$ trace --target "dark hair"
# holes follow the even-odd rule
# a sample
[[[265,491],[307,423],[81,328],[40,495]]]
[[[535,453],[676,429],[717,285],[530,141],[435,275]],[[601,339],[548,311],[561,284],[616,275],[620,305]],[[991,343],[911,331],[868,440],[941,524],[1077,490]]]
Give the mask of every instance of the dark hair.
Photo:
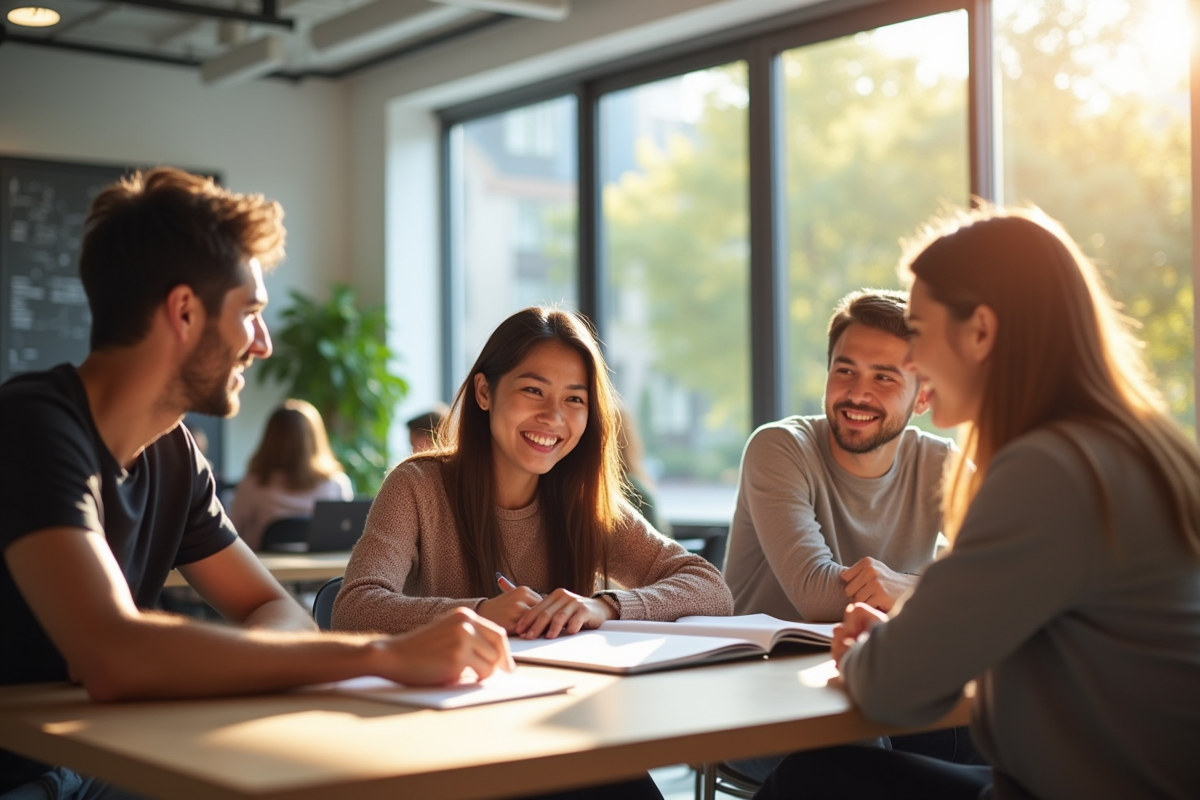
[[[82,244],[80,274],[92,314],[91,349],[137,344],[147,333],[155,309],[177,285],[189,285],[202,302],[210,318],[219,314],[226,293],[242,281],[241,264],[254,257],[267,269],[282,257],[285,234],[280,205],[261,196],[237,194],[216,185],[214,181],[171,168],[158,168],[130,175],[101,191],[92,203]]]
[[[495,595],[495,572],[502,569],[499,531],[495,516],[495,481],[489,412],[479,407],[475,392],[475,375],[482,374],[493,393],[502,377],[512,371],[539,345],[555,341],[578,352],[588,375],[588,421],[577,446],[537,481],[537,492],[552,584],[585,595],[593,594],[598,573],[607,585],[608,538],[620,517],[627,512],[621,505],[622,479],[617,445],[616,396],[592,328],[573,312],[533,306],[513,314],[493,332],[456,395],[449,414],[435,434],[436,449],[414,457],[441,459],[444,485],[456,519],[461,548],[468,565],[473,596]]]
[[[246,479],[252,478],[265,487],[274,473],[281,475],[287,488],[293,491],[305,491],[313,489],[343,469],[332,452],[321,415],[314,406],[303,400],[289,399],[273,412],[266,425],[261,442],[248,463]]]
[[[886,332],[906,341],[911,339],[912,333],[907,324],[905,316],[908,300],[908,294],[902,291],[875,289],[865,289],[852,292],[840,300],[829,323],[828,336],[827,366],[832,364],[832,353],[837,342],[850,324],[855,323]]]

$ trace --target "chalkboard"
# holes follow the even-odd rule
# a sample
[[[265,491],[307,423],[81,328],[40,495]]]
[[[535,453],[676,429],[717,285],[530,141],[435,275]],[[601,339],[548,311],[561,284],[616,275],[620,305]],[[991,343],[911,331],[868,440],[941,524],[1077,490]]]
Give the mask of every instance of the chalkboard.
[[[74,165],[54,162],[0,158],[0,236],[0,272],[3,300],[0,306],[0,380],[22,372],[45,369],[66,361],[79,364],[87,354],[91,317],[78,272],[81,239],[89,206],[98,192],[128,171],[120,167]]]
[[[0,156],[0,382],[15,374],[46,369],[67,361],[77,365],[88,355],[91,316],[78,271],[81,243],[88,210],[98,191],[135,169],[131,167],[81,164]],[[191,414],[185,420],[190,430],[204,430],[208,443],[207,454],[219,475],[223,470],[223,428],[221,419]]]

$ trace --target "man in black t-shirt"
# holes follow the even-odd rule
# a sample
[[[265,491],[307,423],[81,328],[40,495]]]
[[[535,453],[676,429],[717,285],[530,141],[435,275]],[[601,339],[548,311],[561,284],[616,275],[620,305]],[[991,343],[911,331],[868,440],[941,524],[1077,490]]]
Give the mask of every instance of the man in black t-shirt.
[[[90,356],[77,368],[66,365],[12,379],[0,391],[0,685],[74,679],[98,700],[209,696],[265,691],[374,674],[414,685],[456,681],[468,666],[483,677],[512,665],[503,631],[463,608],[408,636],[322,634],[238,538],[217,497],[211,469],[180,420],[187,411],[221,415],[236,413],[245,367],[272,352],[262,313],[267,300],[261,269],[282,257],[284,235],[279,204],[221,189],[212,182],[171,169],[155,169],[105,189],[92,205],[79,268],[93,316]],[[16,788],[21,796],[74,799],[128,796],[98,782],[0,750],[0,799]],[[200,595],[234,625],[217,625],[152,611],[170,570],[177,567]]]

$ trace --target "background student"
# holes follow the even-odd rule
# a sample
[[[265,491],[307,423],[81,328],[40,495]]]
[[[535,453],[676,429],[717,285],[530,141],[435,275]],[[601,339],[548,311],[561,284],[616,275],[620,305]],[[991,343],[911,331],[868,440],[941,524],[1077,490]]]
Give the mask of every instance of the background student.
[[[623,489],[626,499],[660,533],[673,538],[670,524],[660,513],[653,479],[645,463],[645,450],[635,417],[624,404],[618,403],[617,410],[618,451],[620,456],[622,472],[625,483]]]
[[[790,756],[763,786],[762,798],[805,797],[896,797],[993,798],[1194,798],[1200,796],[1200,774],[1195,757],[1200,705],[1192,700],[1200,681],[1200,451],[1166,414],[1148,382],[1136,348],[1089,262],[1059,225],[1038,212],[983,210],[947,222],[906,261],[913,278],[909,316],[914,335],[910,362],[928,387],[934,422],[943,427],[967,423],[962,454],[946,485],[947,528],[957,532],[950,554],[932,565],[914,592],[891,619],[862,603],[848,609],[833,648],[847,692],[870,719],[902,725],[928,724],[952,708],[966,682],[980,675],[973,714],[973,734],[992,768],[955,765],[894,751],[842,748]]]
[[[435,436],[443,421],[449,412],[449,408],[444,404],[439,402],[431,409],[406,420],[412,454],[418,454],[432,450],[435,446]]]
[[[733,601],[716,567],[657,533],[623,498],[615,418],[615,395],[593,333],[576,315],[560,310],[529,308],[512,315],[494,331],[456,396],[448,426],[449,440],[438,449],[402,462],[384,481],[351,559],[334,610],[335,628],[400,632],[423,624],[449,608],[465,604],[510,632],[529,638],[573,633],[614,618],[668,620],[691,614],[729,615]],[[506,574],[519,588],[503,592],[497,587],[496,572]]]
[[[245,478],[238,484],[231,506],[230,517],[241,538],[254,550],[259,550],[265,529],[276,520],[293,517],[311,517],[316,500],[350,500],[354,498],[351,483],[331,449],[323,420],[315,407],[303,400],[289,399],[273,412],[266,425],[261,442],[249,461]]]

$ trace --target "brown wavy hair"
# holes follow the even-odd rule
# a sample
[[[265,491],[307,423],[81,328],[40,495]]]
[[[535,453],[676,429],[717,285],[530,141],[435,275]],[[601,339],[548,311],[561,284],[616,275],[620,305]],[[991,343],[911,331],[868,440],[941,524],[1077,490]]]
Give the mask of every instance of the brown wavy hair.
[[[311,490],[344,469],[332,452],[321,415],[313,405],[303,400],[288,399],[269,416],[260,444],[247,465],[247,478],[253,478],[260,485],[265,486],[275,474],[282,476],[284,484],[289,490],[298,492]]]
[[[493,332],[456,395],[450,411],[435,433],[436,449],[412,458],[441,460],[444,486],[455,516],[461,548],[468,565],[473,596],[496,595],[495,572],[505,569],[495,510],[495,478],[489,413],[478,405],[474,388],[476,374],[482,374],[493,393],[502,377],[516,369],[535,347],[554,341],[578,352],[586,368],[588,385],[588,420],[577,446],[537,481],[537,495],[552,584],[586,596],[594,593],[598,574],[608,584],[608,538],[625,511],[621,503],[622,476],[617,443],[617,397],[592,327],[574,312],[533,306],[511,315]]]
[[[154,310],[177,285],[188,285],[196,293],[210,318],[219,316],[226,293],[242,282],[241,264],[253,258],[266,270],[283,258],[285,235],[282,207],[258,194],[239,194],[220,187],[212,179],[165,167],[135,173],[102,190],[93,201],[87,220],[80,258],[80,274],[92,315],[91,350],[137,344],[148,332]]]
[[[978,419],[963,430],[961,453],[950,463],[945,494],[947,536],[957,531],[969,505],[987,475],[990,461],[1002,447],[1027,432],[1066,421],[1079,421],[1109,430],[1121,437],[1155,478],[1186,547],[1200,556],[1200,450],[1167,414],[1142,360],[1140,345],[1104,288],[1093,265],[1057,221],[1037,209],[1005,209],[987,206],[968,212],[960,212],[930,224],[901,261],[901,270],[922,281],[955,320],[966,320],[980,304],[992,308],[1000,322],[989,358]],[[1099,469],[1079,444],[1062,432],[1088,463],[1097,487],[1102,489]]]

